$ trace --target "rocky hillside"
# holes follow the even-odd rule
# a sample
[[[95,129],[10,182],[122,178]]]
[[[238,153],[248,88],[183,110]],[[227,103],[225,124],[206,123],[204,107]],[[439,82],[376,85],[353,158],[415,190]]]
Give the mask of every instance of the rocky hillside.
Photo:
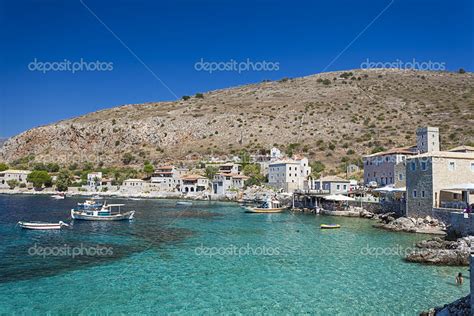
[[[295,152],[302,152],[314,159],[320,160],[334,168],[346,161],[356,161],[360,155],[385,148],[415,144],[415,128],[427,125],[440,127],[443,149],[458,145],[474,143],[474,75],[470,73],[427,72],[380,69],[325,73],[299,78],[271,81],[214,91],[173,102],[167,102],[127,105],[92,113],[79,117],[32,129],[9,139],[0,150],[0,160],[11,162],[29,156],[40,162],[79,163],[87,161],[104,165],[141,164],[146,160],[158,163],[167,161],[189,160],[212,154],[221,155],[236,153],[243,149],[254,152],[269,148],[274,145]]]

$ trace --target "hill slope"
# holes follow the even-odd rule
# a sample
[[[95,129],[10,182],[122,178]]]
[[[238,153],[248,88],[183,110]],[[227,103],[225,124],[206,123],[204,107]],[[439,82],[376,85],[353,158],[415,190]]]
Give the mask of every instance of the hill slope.
[[[144,160],[158,162],[182,160],[203,155],[235,153],[244,148],[251,152],[263,148],[268,149],[275,144],[284,149],[291,143],[293,148],[333,166],[339,164],[342,157],[347,155],[349,160],[356,159],[358,154],[368,153],[380,146],[387,148],[414,144],[416,126],[440,126],[443,148],[474,142],[474,75],[470,73],[424,72],[380,69],[376,70],[355,70],[345,79],[342,72],[325,73],[306,77],[254,84],[204,93],[203,98],[192,97],[188,100],[122,106],[92,113],[79,117],[32,129],[9,139],[0,150],[0,160],[11,161],[33,154],[36,161],[68,163],[89,161],[106,165],[121,165],[124,153],[131,153],[134,157],[132,164],[142,164]]]

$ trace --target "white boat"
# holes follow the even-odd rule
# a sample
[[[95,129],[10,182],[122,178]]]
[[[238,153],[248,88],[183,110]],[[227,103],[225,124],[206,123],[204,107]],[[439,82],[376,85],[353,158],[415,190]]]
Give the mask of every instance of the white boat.
[[[191,202],[183,201],[179,201],[175,203],[177,204],[175,205],[180,206],[190,206],[194,204]]]
[[[55,230],[60,229],[64,226],[69,228],[69,225],[61,221],[57,223],[36,222],[23,222],[21,221],[17,223],[21,228],[25,229],[36,230]]]
[[[247,213],[278,213],[282,212],[287,208],[285,207],[281,207],[280,203],[277,199],[273,198],[268,198],[266,202],[265,202],[259,207],[245,207]]]
[[[59,200],[60,199],[65,199],[65,195],[63,194],[55,194],[57,195],[52,195],[51,198]]]
[[[107,221],[128,220],[132,220],[134,215],[135,211],[131,211],[123,213],[121,213],[121,207],[126,204],[108,204],[104,203],[101,208],[77,210],[71,209],[71,215],[72,219],[82,220],[101,221]]]

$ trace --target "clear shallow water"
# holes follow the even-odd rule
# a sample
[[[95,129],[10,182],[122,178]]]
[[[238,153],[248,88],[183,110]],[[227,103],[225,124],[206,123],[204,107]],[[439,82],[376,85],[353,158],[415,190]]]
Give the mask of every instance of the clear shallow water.
[[[136,221],[108,223],[74,221],[72,228],[56,232],[24,231],[14,225],[20,220],[59,221],[68,217],[70,208],[81,200],[70,198],[60,201],[53,201],[47,196],[0,196],[0,313],[53,314],[139,314],[174,313],[178,314],[227,313],[260,313],[277,314],[300,313],[325,314],[396,314],[417,315],[421,310],[450,302],[468,293],[469,278],[462,287],[454,285],[454,277],[459,270],[468,276],[467,268],[425,266],[407,263],[402,260],[403,249],[426,237],[412,234],[392,233],[372,228],[369,220],[308,215],[276,214],[247,214],[235,204],[199,202],[190,207],[176,207],[173,200],[115,200],[109,202],[124,202],[136,211]],[[95,247],[99,245],[113,251],[101,256],[47,256],[31,255],[35,247],[53,247],[68,246],[72,249]],[[327,231],[318,229],[321,223],[339,223],[343,229]],[[388,255],[375,255],[374,251],[385,251]]]

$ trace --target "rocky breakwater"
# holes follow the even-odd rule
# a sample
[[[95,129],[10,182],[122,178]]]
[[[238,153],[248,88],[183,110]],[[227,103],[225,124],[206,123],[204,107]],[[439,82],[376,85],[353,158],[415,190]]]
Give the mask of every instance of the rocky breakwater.
[[[380,221],[380,222],[373,225],[373,227],[385,229],[392,231],[401,232],[420,233],[442,235],[446,235],[446,225],[442,222],[428,216],[424,218],[418,218],[402,217],[396,218],[394,213],[387,213],[385,214],[375,215],[371,217]]]
[[[411,262],[440,265],[461,266],[469,266],[470,246],[474,244],[474,236],[470,236],[457,239],[456,241],[448,241],[438,237],[428,240],[422,241],[416,244],[414,249],[406,256],[405,260]]]

